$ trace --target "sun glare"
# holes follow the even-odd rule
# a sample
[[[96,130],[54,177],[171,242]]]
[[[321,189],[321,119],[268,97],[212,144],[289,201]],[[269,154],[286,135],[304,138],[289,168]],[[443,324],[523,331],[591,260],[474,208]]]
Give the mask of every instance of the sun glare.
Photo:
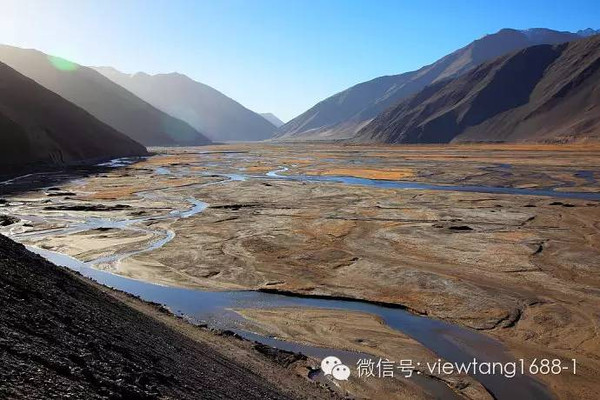
[[[48,56],[48,59],[52,66],[61,71],[66,71],[68,72],[77,70],[79,67],[79,65],[68,60],[59,57],[53,56]]]

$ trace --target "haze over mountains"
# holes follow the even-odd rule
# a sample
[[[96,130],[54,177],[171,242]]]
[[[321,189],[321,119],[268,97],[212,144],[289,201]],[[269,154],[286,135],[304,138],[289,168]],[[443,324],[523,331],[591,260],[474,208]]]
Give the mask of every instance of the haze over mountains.
[[[284,122],[282,121],[276,116],[272,113],[260,113],[260,115],[268,121],[272,123],[276,128],[278,128],[283,125],[284,125]]]
[[[25,167],[45,166],[49,164],[62,165],[85,160],[100,160],[128,156],[146,155],[147,151],[143,146],[92,116],[92,115],[11,68],[4,63],[0,63],[0,173],[9,173]]]
[[[0,60],[24,75],[34,80],[43,86],[84,109],[97,118],[133,139],[146,146],[204,145],[210,142],[205,136],[186,123],[173,117],[154,107],[92,69],[58,58],[49,56],[36,50],[23,49],[0,44]]]
[[[215,141],[245,141],[269,139],[280,124],[277,140],[347,139],[357,142],[406,143],[439,143],[472,141],[495,142],[514,141],[564,142],[600,139],[600,36],[596,30],[586,29],[573,33],[539,29],[523,30],[505,29],[482,38],[419,70],[362,83],[325,100],[285,125],[271,113],[257,114],[212,88],[178,73],[151,75],[143,73],[128,75],[107,67],[92,69],[36,51],[0,45],[1,76],[0,99],[1,154],[0,169],[15,168],[27,164],[67,164],[72,162],[121,156],[147,154],[144,146],[204,145],[211,141],[198,131],[207,132]]]
[[[237,102],[209,86],[193,80],[185,75],[177,73],[150,75],[142,72],[131,75],[123,73],[111,67],[97,67],[96,70],[119,85],[161,110],[188,123],[195,128],[205,133],[211,139],[215,141],[254,141],[267,139],[271,137],[275,131],[276,127],[260,115],[246,108]]]
[[[489,62],[456,79],[438,82],[381,114],[359,132],[356,140],[361,141],[393,143],[427,143],[507,141],[565,142],[600,139],[600,34],[588,38],[558,45],[542,45],[530,47]]]
[[[304,113],[285,124],[278,131],[275,136],[278,140],[311,140],[349,138],[385,109],[418,92],[428,85],[450,78],[460,76],[482,63],[513,51],[540,44],[556,44],[578,39],[593,33],[593,30],[585,30],[578,33],[563,32],[539,28],[526,30],[504,29],[494,34],[485,36],[427,66],[423,67],[418,70],[397,75],[380,77],[354,86],[322,101]]]

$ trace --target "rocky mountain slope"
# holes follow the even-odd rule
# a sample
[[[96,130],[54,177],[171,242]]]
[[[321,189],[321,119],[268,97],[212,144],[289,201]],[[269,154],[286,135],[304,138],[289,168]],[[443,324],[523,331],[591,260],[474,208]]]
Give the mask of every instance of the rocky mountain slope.
[[[125,74],[111,67],[99,67],[95,69],[108,78],[159,109],[188,123],[195,128],[203,132],[214,141],[254,141],[267,139],[271,137],[276,129],[274,125],[258,114],[246,108],[237,102],[209,86],[193,80],[185,75],[177,73],[150,75],[145,73]]]
[[[304,113],[285,124],[278,131],[275,137],[281,140],[330,139],[351,137],[372,119],[389,107],[418,92],[428,85],[453,77],[461,75],[482,63],[516,50],[539,44],[556,44],[580,38],[579,34],[542,29],[531,29],[522,31],[511,29],[503,29],[496,33],[483,37],[421,69],[397,75],[379,77],[367,82],[361,83],[322,101]]]
[[[19,73],[5,64],[0,63],[0,173],[18,172],[22,169],[40,167],[50,164],[66,164],[89,160],[95,160],[147,154],[146,149],[140,144],[95,118],[87,112]]]
[[[0,234],[0,302],[2,309],[0,316],[0,398],[7,399],[200,399],[262,399],[315,398],[315,390],[304,380],[305,392],[286,393],[246,366],[223,356],[212,348],[188,337],[181,332],[115,299],[110,293],[86,282],[64,269],[50,263]]]
[[[90,68],[85,67],[60,58],[50,56],[38,51],[3,45],[0,45],[0,60],[24,75],[87,111],[101,121],[146,146],[204,145],[211,141],[189,125],[159,110]]]
[[[437,143],[478,141],[497,142],[568,142],[600,139],[600,34],[589,38],[558,45],[542,45],[530,47],[484,64],[469,73],[458,78],[436,83],[381,114],[359,132],[355,140],[363,141],[393,143]]]

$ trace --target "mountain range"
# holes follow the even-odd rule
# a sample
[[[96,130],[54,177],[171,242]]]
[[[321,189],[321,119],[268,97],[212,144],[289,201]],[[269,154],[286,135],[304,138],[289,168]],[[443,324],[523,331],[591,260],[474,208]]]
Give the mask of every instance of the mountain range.
[[[215,141],[254,141],[267,139],[271,137],[275,131],[276,127],[260,115],[246,108],[239,103],[209,86],[195,81],[183,74],[175,73],[151,75],[141,72],[132,75],[123,73],[111,67],[97,67],[95,69],[109,79],[166,113],[187,122],[196,129],[205,133],[211,139]]]
[[[357,85],[318,104],[310,110],[279,128],[276,140],[344,139],[356,142],[400,143],[493,142],[535,141],[559,143],[600,139],[600,36],[596,30],[586,29],[573,33],[539,29],[519,30],[505,29],[479,39],[430,65],[413,72],[380,78]],[[199,131],[207,132],[215,141],[243,141],[268,139],[282,122],[271,113],[257,114],[212,88],[178,73],[151,75],[143,73],[128,75],[108,67],[94,69],[37,51],[0,45],[0,74],[0,173],[16,171],[25,166],[64,164],[134,155],[148,154],[144,146],[174,146],[207,144],[211,141]]]
[[[577,33],[555,31],[549,29],[537,28],[525,30],[503,29],[496,33],[481,38],[431,64],[414,71],[391,76],[385,76],[361,83],[332,96],[322,101],[278,129],[275,138],[279,140],[309,140],[350,138],[380,113],[404,99],[419,92],[429,85],[465,74],[482,63],[514,51],[541,44],[559,44],[593,34],[593,30],[584,30]]]
[[[161,111],[105,77],[94,70],[60,58],[48,55],[36,50],[24,49],[0,44],[0,61],[71,102],[84,109],[100,120],[145,146],[161,146],[202,145],[210,143],[209,139],[188,124]]]
[[[24,168],[32,168],[50,165],[63,165],[82,161],[101,160],[126,156],[146,155],[147,151],[142,145],[97,119],[87,112],[1,62],[0,65],[0,173],[10,173],[17,172]]]
[[[382,113],[360,131],[354,140],[359,141],[394,143],[431,143],[496,141],[507,142],[527,141],[560,143],[573,141],[600,140],[600,34],[558,45],[541,45],[529,47],[483,64],[461,77],[434,83],[415,95]]]
[[[576,32],[579,36],[583,37],[587,37],[595,35],[600,34],[600,29],[596,29],[588,28],[586,29],[580,30]]]

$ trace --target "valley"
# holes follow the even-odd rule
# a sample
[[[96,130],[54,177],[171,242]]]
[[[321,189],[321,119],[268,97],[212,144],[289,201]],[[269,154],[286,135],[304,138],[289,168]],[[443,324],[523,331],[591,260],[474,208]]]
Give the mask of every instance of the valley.
[[[25,190],[5,196],[0,213],[20,219],[1,228],[4,234],[51,257],[56,253],[68,256],[66,263],[87,271],[91,277],[127,291],[136,283],[154,285],[137,293],[148,300],[179,305],[170,311],[193,318],[193,322],[229,329],[271,345],[302,351],[317,360],[323,348],[351,357],[364,354],[393,359],[435,360],[472,355],[492,359],[577,358],[578,374],[541,375],[513,380],[514,390],[544,398],[593,398],[599,389],[594,370],[600,367],[600,342],[598,338],[600,236],[598,232],[600,217],[600,145],[487,144],[401,146],[261,143],[179,148],[153,148],[151,157],[43,189]],[[442,390],[467,398],[510,398],[507,381],[459,375],[420,379],[352,380],[332,388],[342,394],[380,398],[427,398]],[[217,310],[199,310],[193,301],[173,300],[171,295],[158,295],[162,289],[211,294],[225,305]],[[395,318],[422,318],[422,332],[394,324]],[[257,300],[230,301],[234,293],[259,293]],[[366,301],[365,310],[348,300]],[[448,341],[433,333],[445,329]],[[290,300],[277,300],[279,295],[293,295]],[[15,183],[26,187],[28,176]],[[334,300],[350,303],[332,305]]]

